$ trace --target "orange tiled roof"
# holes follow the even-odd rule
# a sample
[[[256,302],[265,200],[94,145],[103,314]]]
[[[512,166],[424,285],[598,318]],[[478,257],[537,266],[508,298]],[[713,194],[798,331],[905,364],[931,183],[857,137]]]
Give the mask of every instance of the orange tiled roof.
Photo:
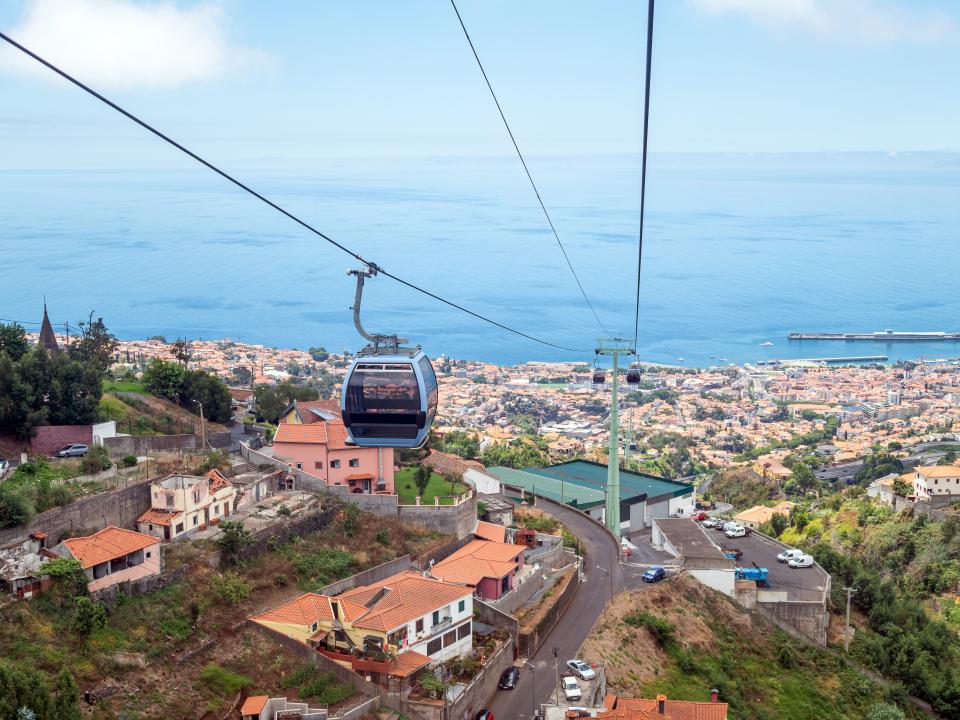
[[[414,571],[405,571],[374,584],[353,589],[343,593],[340,597],[361,605],[370,602],[380,589],[389,588],[387,592],[369,608],[369,612],[353,622],[355,627],[387,632],[473,593],[469,588],[428,577]]]
[[[947,478],[960,477],[960,467],[951,465],[946,465],[942,466],[925,466],[917,467],[916,472],[924,477],[935,478]]]
[[[320,410],[332,414],[338,418],[341,412],[340,403],[335,400],[316,400],[314,401],[294,401],[294,407],[302,423],[307,424],[311,424],[324,421],[322,417],[313,412],[313,410]]]
[[[390,663],[391,667],[388,671],[390,675],[398,677],[406,677],[430,663],[431,659],[427,656],[412,650],[408,650],[399,654],[395,660]]]
[[[474,540],[452,554],[442,562],[463,557],[473,557],[479,559],[506,562],[515,562],[518,556],[524,552],[524,546],[483,540]]]
[[[348,481],[366,480],[370,480],[375,479],[375,476],[369,473],[360,473],[348,475],[345,479]]]
[[[475,536],[482,539],[500,543],[504,543],[506,539],[506,529],[504,526],[484,521],[478,521],[477,526],[474,532]]]
[[[172,520],[181,514],[179,511],[175,511],[151,508],[138,517],[137,523],[145,523],[163,526],[167,526],[171,525]]]
[[[310,627],[313,623],[325,620],[333,620],[334,616],[331,602],[338,602],[341,610],[341,618],[350,621],[364,614],[368,610],[362,605],[341,597],[335,598],[315,593],[307,593],[295,599],[252,618],[255,621],[265,621],[286,623],[306,627]]]
[[[244,702],[241,708],[240,712],[242,716],[251,715],[259,716],[261,712],[267,703],[269,698],[267,695],[260,695],[256,696],[249,696]]]
[[[215,492],[220,489],[230,487],[230,483],[227,479],[218,469],[214,468],[207,473],[207,477],[209,485],[209,489],[211,492]]]
[[[478,585],[484,577],[500,579],[516,568],[516,557],[524,551],[524,546],[479,540],[474,540],[433,567],[431,572],[434,576],[449,582],[464,583],[473,586]]]
[[[113,526],[109,526],[91,536],[66,539],[64,544],[85,569],[159,543],[156,537]]]
[[[727,720],[728,703],[703,702],[665,699],[664,715],[658,714],[657,699],[627,698],[608,695],[603,703],[609,709],[596,715],[597,720],[655,720],[666,717],[670,720]]]
[[[331,450],[340,450],[348,448],[346,442],[347,434],[342,422],[334,421],[303,424],[280,423],[274,437],[274,444],[287,443],[325,444]]]

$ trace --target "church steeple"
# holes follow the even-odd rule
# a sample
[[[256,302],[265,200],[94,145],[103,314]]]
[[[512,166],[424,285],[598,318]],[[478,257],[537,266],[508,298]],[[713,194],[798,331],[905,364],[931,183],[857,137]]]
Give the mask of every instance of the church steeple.
[[[44,298],[44,308],[43,317],[39,337],[39,342],[49,353],[59,353],[60,349],[50,321],[48,316],[46,303]]]

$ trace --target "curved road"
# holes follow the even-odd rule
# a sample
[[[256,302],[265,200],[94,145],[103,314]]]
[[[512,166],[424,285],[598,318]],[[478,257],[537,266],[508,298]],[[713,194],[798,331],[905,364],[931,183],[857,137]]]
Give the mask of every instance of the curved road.
[[[535,672],[523,666],[517,688],[511,691],[498,691],[491,701],[489,708],[497,720],[512,720],[532,717],[534,704],[539,705],[547,702],[557,682],[553,649],[558,648],[557,661],[561,674],[566,660],[573,659],[609,600],[611,591],[611,576],[595,567],[600,566],[609,572],[612,565],[612,583],[614,594],[625,587],[635,587],[644,569],[622,568],[617,560],[619,547],[610,534],[600,525],[582,513],[566,506],[538,497],[537,506],[563,523],[582,543],[584,550],[584,563],[585,581],[581,583],[565,612],[542,643],[538,652],[527,661],[535,666]]]

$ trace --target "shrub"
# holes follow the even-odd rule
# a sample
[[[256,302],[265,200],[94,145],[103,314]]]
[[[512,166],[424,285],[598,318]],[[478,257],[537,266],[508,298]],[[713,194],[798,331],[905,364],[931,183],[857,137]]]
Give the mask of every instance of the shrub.
[[[81,464],[82,471],[87,474],[95,474],[109,469],[112,465],[107,449],[101,445],[95,445],[89,449],[88,454],[82,459]]]
[[[390,532],[386,529],[382,529],[377,532],[375,540],[382,545],[387,546],[391,544],[391,539]]]
[[[281,573],[274,576],[274,584],[278,586],[286,586],[288,583],[288,578],[286,574]]]
[[[277,510],[277,514],[281,516],[290,516],[291,512],[290,508],[285,504],[280,504]]]
[[[635,627],[645,627],[650,633],[659,646],[664,647],[674,639],[675,627],[667,621],[645,612],[635,612],[624,617],[624,622],[629,625]]]
[[[237,605],[249,596],[253,588],[252,584],[239,575],[230,571],[228,571],[212,577],[210,583],[211,590],[220,599],[233,605]]]
[[[232,672],[215,664],[208,664],[200,674],[200,682],[212,691],[224,695],[234,695],[242,689],[250,686],[252,682],[250,678]]]
[[[420,687],[426,696],[441,700],[445,692],[446,687],[445,683],[436,676],[433,671],[427,670],[423,670],[417,677],[417,682]]]
[[[121,463],[122,467],[127,468],[135,467],[138,464],[137,457],[133,455],[127,455],[122,458]]]

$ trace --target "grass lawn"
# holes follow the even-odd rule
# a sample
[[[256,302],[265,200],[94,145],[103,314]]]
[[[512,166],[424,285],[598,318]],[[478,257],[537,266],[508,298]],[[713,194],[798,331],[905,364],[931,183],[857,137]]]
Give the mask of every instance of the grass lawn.
[[[414,479],[416,467],[405,467],[395,474],[394,483],[401,504],[415,505],[418,491]],[[424,494],[421,500],[422,504],[433,504],[435,496],[440,496],[440,504],[453,504],[453,499],[448,497],[451,493],[450,482],[437,473],[432,473]],[[454,483],[453,494],[460,494],[467,491],[468,486],[458,481]]]
[[[148,394],[143,383],[132,381],[103,380],[103,392],[132,392],[144,394]]]

